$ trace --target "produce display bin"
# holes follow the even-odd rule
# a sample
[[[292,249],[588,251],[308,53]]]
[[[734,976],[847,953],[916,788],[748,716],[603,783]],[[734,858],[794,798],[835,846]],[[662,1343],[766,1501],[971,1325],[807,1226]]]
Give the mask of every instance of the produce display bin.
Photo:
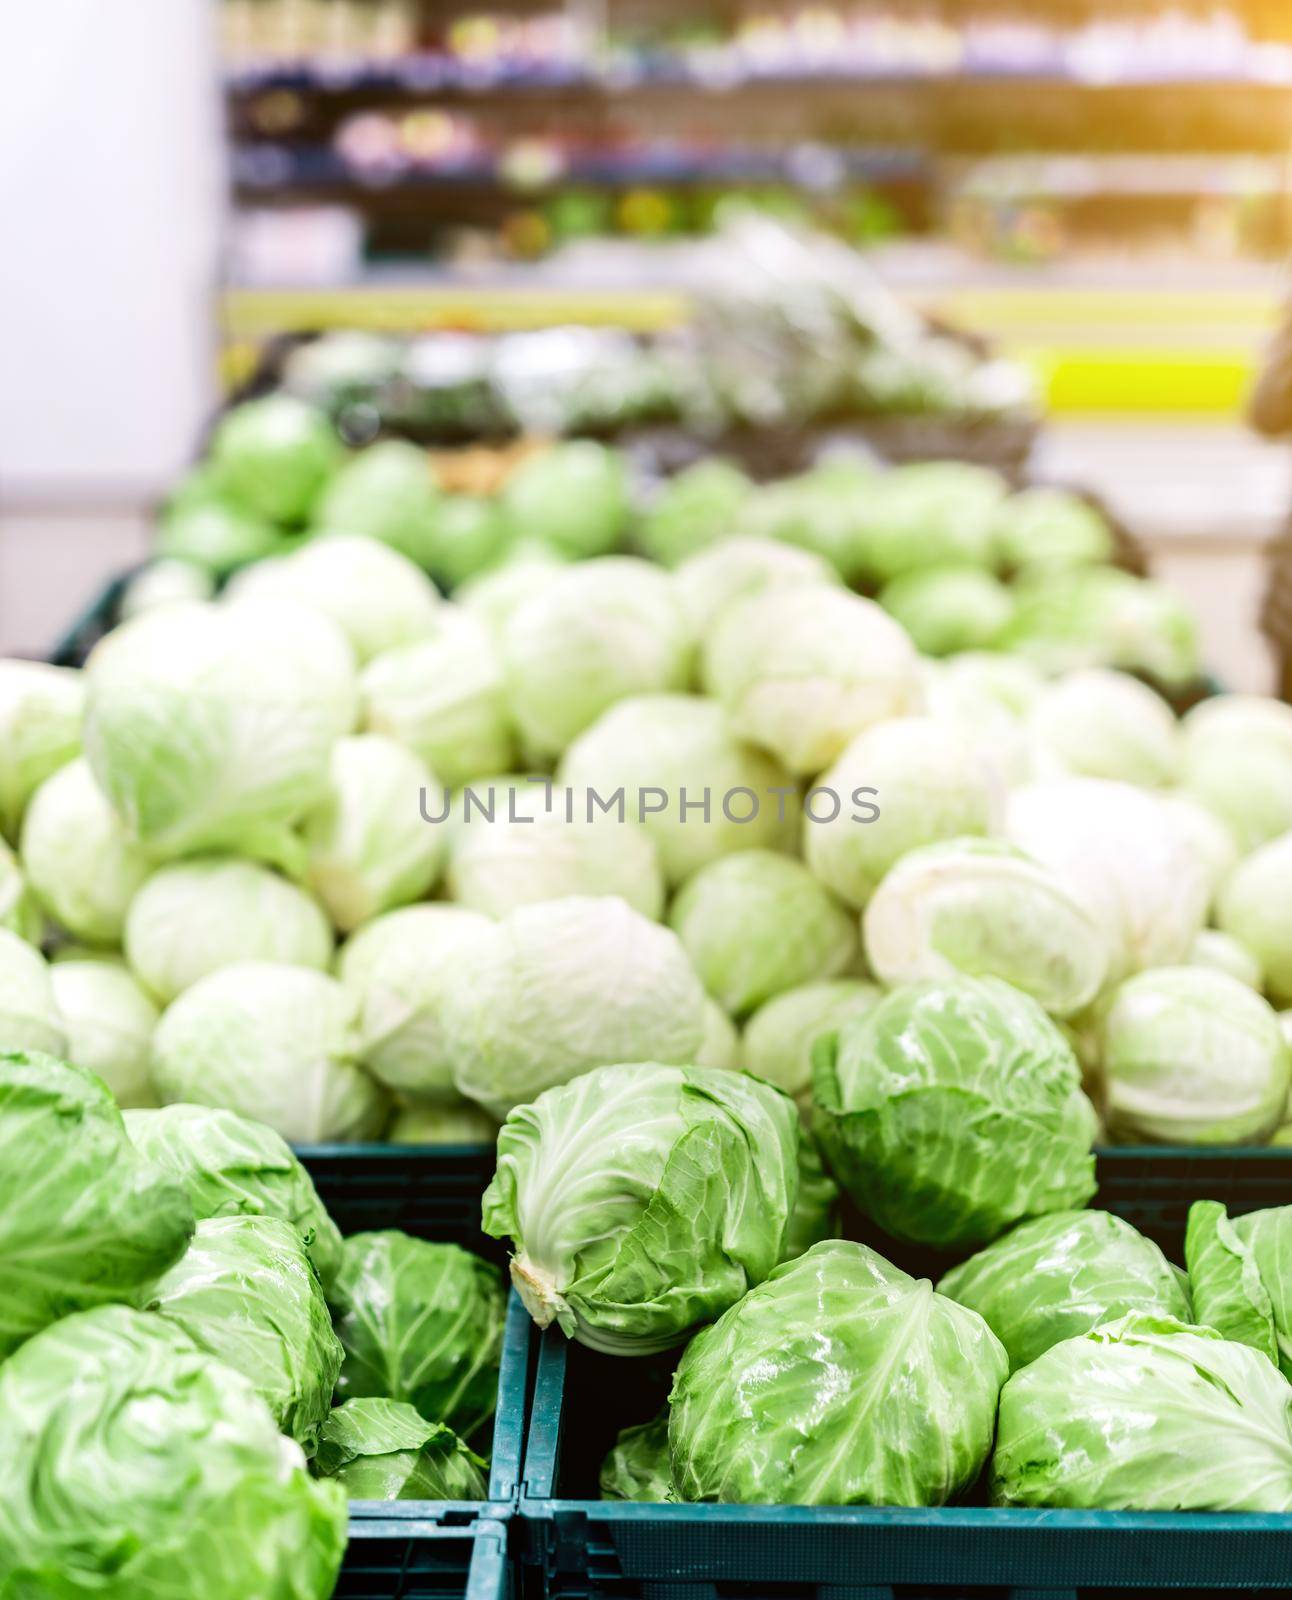
[[[620,1427],[648,1420],[663,1405],[678,1352],[638,1359],[610,1358],[570,1343],[555,1329],[540,1336],[521,1486],[519,1554],[527,1593],[553,1600],[918,1600],[1108,1600],[1121,1595],[1197,1595],[1228,1591],[1287,1593],[1292,1587],[1292,1515],[998,1510],[985,1506],[981,1486],[966,1504],[940,1509],[821,1508],[719,1505],[641,1505],[599,1500],[596,1474]],[[1237,1213],[1292,1199],[1292,1152],[1272,1150],[1119,1149],[1099,1152],[1100,1191],[1094,1200],[1152,1234],[1179,1261],[1187,1206],[1195,1198],[1221,1198]],[[908,1271],[941,1270],[915,1252],[873,1240]]]
[[[464,1596],[469,1600],[510,1600],[513,1576],[507,1557],[507,1526],[515,1510],[537,1340],[529,1317],[514,1290],[508,1300],[490,1458],[488,1501],[351,1501],[351,1540],[337,1593],[339,1600],[421,1600],[425,1597]],[[394,1228],[438,1242],[454,1243],[501,1264],[504,1249],[480,1231],[480,1199],[494,1169],[493,1145],[430,1147],[383,1145],[319,1145],[296,1147],[324,1203],[343,1234]]]
[[[417,1508],[405,1516],[403,1507],[393,1506],[384,1519],[352,1520],[350,1539],[334,1600],[514,1600],[514,1571],[507,1554],[507,1528],[504,1522],[488,1518],[461,1525],[429,1519]]]

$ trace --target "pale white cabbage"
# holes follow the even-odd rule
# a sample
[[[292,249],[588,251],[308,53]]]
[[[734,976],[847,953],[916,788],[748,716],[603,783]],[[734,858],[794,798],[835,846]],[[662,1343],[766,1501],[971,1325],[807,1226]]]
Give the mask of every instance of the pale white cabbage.
[[[268,1125],[292,1143],[347,1140],[376,1136],[387,1117],[388,1105],[384,1092],[358,1064],[357,1002],[335,978],[307,968],[272,962],[247,961],[212,972],[181,994],[163,1014],[154,1033],[151,1072],[162,1103],[186,1102],[228,1109]]]
[[[667,883],[676,885],[706,863],[733,852],[756,848],[791,849],[798,830],[798,790],[786,772],[766,754],[734,738],[720,707],[708,700],[678,694],[635,697],[611,708],[568,749],[559,769],[560,783],[582,789],[594,789],[605,803],[622,787],[628,819],[641,822],[656,843]],[[707,820],[697,806],[707,792],[710,804]],[[681,803],[683,789],[690,803],[684,816]]]
[[[1184,716],[1181,726],[1186,742],[1195,750],[1212,740],[1227,744],[1235,740],[1267,744],[1292,757],[1292,706],[1268,697],[1243,694],[1222,694],[1203,699]]]
[[[330,756],[328,795],[303,819],[302,830],[308,856],[305,879],[339,930],[347,933],[380,913],[425,897],[439,880],[447,849],[444,828],[426,820],[421,809],[424,796],[428,815],[436,816],[443,795],[424,762],[404,746],[377,733],[339,739]]]
[[[1165,799],[1125,783],[1087,778],[1071,778],[1028,785],[1009,796],[1006,835],[1024,852],[1051,868],[1106,932],[1110,944],[1109,982],[1145,968],[1184,962],[1204,922],[1209,894],[1207,870],[1191,851],[1188,838]]]
[[[413,1145],[468,1145],[493,1144],[496,1140],[500,1125],[483,1110],[464,1100],[453,1104],[419,1103],[400,1108],[384,1135],[389,1143]]]
[[[44,932],[44,914],[29,886],[18,858],[0,838],[0,928],[6,928],[34,944],[39,944]]]
[[[1257,849],[1230,874],[1218,896],[1216,920],[1220,929],[1244,945],[1263,971],[1265,984],[1272,999],[1279,1005],[1292,1004],[1292,833],[1287,833]]]
[[[0,660],[0,834],[15,844],[27,802],[38,786],[80,752],[84,691],[83,675],[71,669],[21,660]]]
[[[87,762],[79,757],[48,777],[32,797],[22,827],[20,853],[28,884],[52,919],[76,938],[93,945],[114,946],[120,943],[128,907],[153,866],[149,853],[133,840],[95,781]]]
[[[544,783],[519,783],[504,790],[494,786],[492,820],[476,811],[453,831],[447,882],[452,900],[497,918],[523,905],[575,895],[618,895],[646,917],[657,919],[662,915],[665,892],[657,848],[649,832],[632,820],[589,807],[585,790],[552,788],[550,809]]]
[[[812,1048],[818,1038],[836,1031],[847,1021],[872,1009],[881,1000],[883,992],[876,984],[859,979],[839,978],[804,985],[781,994],[758,1009],[748,1021],[741,1040],[742,1066],[749,1074],[767,1080],[793,1096],[806,1111],[811,1102]]]
[[[774,852],[750,850],[727,856],[702,868],[686,882],[672,904],[669,920],[711,996],[732,1016],[744,1016],[774,996],[804,983],[836,976],[848,966],[857,951],[855,920],[800,862]]]
[[[307,607],[247,600],[226,604],[179,604],[148,611],[108,635],[92,652],[87,668],[86,753],[98,781],[131,833],[148,848],[170,855],[224,848],[290,863],[300,851],[288,828],[324,791],[331,745],[354,726],[358,701],[353,650],[336,624]]]
[[[131,902],[125,925],[125,951],[131,967],[152,995],[165,1005],[206,975],[242,961],[265,961],[326,970],[331,962],[334,940],[326,916],[311,895],[263,865],[233,857],[214,856],[167,864],[148,878]]]
[[[1215,929],[1204,929],[1196,938],[1190,954],[1189,964],[1208,968],[1227,973],[1258,992],[1264,988],[1264,977],[1260,963],[1254,954],[1235,937]]]
[[[380,654],[367,665],[361,679],[366,728],[403,742],[433,770],[441,782],[453,787],[512,768],[515,744],[499,649],[485,625],[463,608],[446,605],[439,608],[433,637]]]
[[[1122,1142],[1218,1144],[1261,1142],[1273,1132],[1284,1114],[1292,1068],[1276,1012],[1257,992],[1229,974],[1195,967],[1164,967],[1129,978],[1109,999],[1103,1012],[1101,1046],[1105,1122],[1111,1137]]]
[[[441,599],[433,584],[407,556],[375,539],[347,533],[328,533],[316,537],[289,555],[256,563],[235,576],[227,591],[230,599],[253,597],[270,603],[284,600],[309,606],[330,618],[347,635],[360,664],[383,651],[416,642],[433,632]]]
[[[1052,1016],[1069,1017],[1096,998],[1107,975],[1109,955],[1106,931],[1051,870],[1005,843],[971,838],[938,843],[907,854],[888,873],[865,909],[863,925],[866,958],[876,977],[889,986],[943,978],[957,974],[999,977],[1036,999]]]
[[[1162,788],[1176,781],[1181,766],[1181,745],[1175,718],[1163,699],[1139,680],[1111,669],[1093,668],[1067,675],[1043,690],[1031,711],[1028,726],[1038,752],[1053,769],[1054,777],[1068,774],[1119,780],[1151,788]]]
[[[573,897],[520,908],[471,941],[452,965],[442,1011],[446,1051],[459,1092],[498,1115],[601,1064],[620,1061],[693,1062],[706,1034],[705,991],[677,937],[613,897]]]
[[[704,1013],[704,1035],[695,1056],[695,1064],[704,1067],[732,1071],[740,1070],[741,1044],[737,1029],[725,1010],[715,1001],[711,999],[706,1002]]]
[[[442,1020],[446,997],[454,980],[455,966],[492,929],[488,918],[474,911],[449,904],[406,907],[377,918],[349,938],[338,958],[337,975],[356,1003],[360,1054],[368,1070],[389,1087],[420,1099],[452,1102],[458,1098],[452,1079],[453,1063]]]
[[[453,591],[453,602],[484,624],[492,635],[500,636],[513,612],[521,605],[559,576],[568,563],[549,547],[535,542],[518,541],[509,551],[505,560],[463,583]]]
[[[40,952],[16,934],[0,928],[0,1053],[16,1051],[39,1051],[55,1057],[66,1057],[67,1039],[54,996],[49,967]]]
[[[132,975],[119,961],[68,960],[54,963],[49,970],[54,999],[67,1036],[67,1057],[73,1064],[93,1072],[106,1083],[122,1109],[151,1108],[158,1104],[149,1069],[151,1038],[160,1012]]]
[[[1241,853],[1232,831],[1213,811],[1187,795],[1174,792],[1163,796],[1162,800],[1178,830],[1182,832],[1192,857],[1204,874],[1208,887],[1208,906],[1214,904],[1219,891],[1241,859]]]
[[[690,680],[693,654],[689,630],[670,578],[657,565],[630,557],[604,557],[568,567],[514,609],[502,632],[502,649],[512,709],[524,748],[535,760],[556,757],[610,705],[629,696],[687,688]]]
[[[1229,829],[1244,855],[1267,842],[1292,829],[1292,754],[1273,739],[1216,733],[1187,741],[1183,777],[1183,792],[1213,812]]]
[[[705,639],[721,611],[730,603],[776,587],[798,584],[839,584],[837,570],[820,555],[773,539],[750,537],[729,538],[679,564],[675,574],[675,587],[695,638]]]
[[[210,600],[215,595],[216,580],[208,569],[190,560],[174,557],[153,560],[129,582],[122,596],[118,619],[126,621],[146,611],[163,605]]]
[[[857,737],[819,780],[820,787],[840,801],[838,815],[831,815],[834,800],[818,802],[803,822],[803,848],[806,861],[816,876],[849,905],[862,909],[892,865],[911,850],[942,839],[997,832],[1003,820],[1006,790],[992,759],[990,746],[928,717],[908,717],[884,722]],[[879,816],[867,821],[869,807],[878,807]]]
[[[835,760],[852,738],[877,722],[919,710],[923,698],[918,656],[906,632],[875,603],[832,587],[806,584],[772,588],[724,608],[705,644],[703,663],[704,684],[726,709],[734,732],[773,754],[789,771],[803,776],[818,773]]]

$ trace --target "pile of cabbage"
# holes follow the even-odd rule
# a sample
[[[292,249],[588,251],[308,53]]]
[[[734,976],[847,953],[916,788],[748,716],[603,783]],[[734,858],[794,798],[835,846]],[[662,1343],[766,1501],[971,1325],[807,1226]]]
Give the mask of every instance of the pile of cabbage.
[[[345,1548],[348,1500],[484,1499],[487,1466],[473,1448],[495,1409],[505,1290],[499,1270],[461,1248],[390,1231],[341,1236],[299,1160],[274,1130],[231,1112],[184,1104],[122,1112],[102,1078],[31,1048],[0,1053],[0,1436],[0,1593],[18,1595],[92,1595],[119,1600],[174,1593],[175,1573],[202,1574],[201,1593],[216,1600],[323,1600],[332,1594]]]

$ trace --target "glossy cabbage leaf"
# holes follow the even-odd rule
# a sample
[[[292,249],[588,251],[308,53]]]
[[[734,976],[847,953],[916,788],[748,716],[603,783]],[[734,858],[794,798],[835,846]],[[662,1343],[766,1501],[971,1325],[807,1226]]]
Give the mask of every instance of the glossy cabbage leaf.
[[[1277,1364],[1279,1356],[1271,1298],[1265,1286],[1253,1251],[1237,1232],[1221,1202],[1197,1201],[1190,1207],[1185,1243],[1185,1252],[1193,1310],[1198,1323],[1217,1330],[1224,1338],[1252,1346]]]
[[[609,1353],[649,1353],[680,1343],[694,1327],[716,1316],[767,1275],[779,1259],[797,1196],[798,1118],[789,1097],[753,1079],[712,1069],[637,1063],[599,1068],[512,1111],[499,1137],[497,1171],[483,1201],[483,1229],[492,1236],[513,1241],[512,1279],[540,1328],[557,1322],[568,1337]]]
[[[316,1447],[320,1428],[329,1411],[343,1351],[332,1329],[326,1301],[299,1234],[290,1224],[274,1217],[230,1216],[199,1221],[188,1252],[155,1283],[144,1304],[184,1330],[195,1343],[249,1380],[272,1412],[277,1425],[311,1455]]]
[[[602,1499],[645,1503],[675,1500],[672,1484],[668,1432],[668,1413],[666,1409],[648,1423],[628,1427],[620,1431],[614,1445],[603,1461],[599,1475],[599,1488]]]
[[[155,1600],[199,1590],[205,1600],[325,1600],[332,1594],[346,1543],[347,1512],[344,1495],[335,1485],[311,1480],[300,1448],[279,1433],[267,1408],[249,1383],[161,1318],[113,1305],[66,1318],[34,1338],[0,1367],[0,1416],[23,1421],[6,1429],[6,1448],[0,1454],[0,1593],[17,1597],[57,1596],[61,1600]]]
[[[1012,1376],[1002,1392],[991,1489],[996,1504],[1106,1510],[1196,1510],[1285,1512],[1292,1508],[1292,1386],[1264,1356],[1213,1331],[1151,1314],[1134,1313],[1059,1344]]]
[[[869,1013],[843,1026],[832,1049],[829,1037],[819,1045],[814,1070],[814,1125],[832,1171],[862,1209],[893,1237],[947,1249],[983,1245],[1023,1218],[1082,1205],[1094,1192],[1095,1111],[1082,1091],[1079,1065],[1063,1035],[1035,1001],[996,978],[959,978],[898,989]]]
[[[341,1267],[328,1295],[345,1353],[337,1389],[338,1398],[386,1397],[411,1404],[429,1422],[443,1422],[467,1439],[494,1413],[506,1297],[501,1275],[493,1266],[455,1245],[431,1242],[390,1230],[349,1236],[344,1242]]]
[[[281,1136],[268,1126],[230,1111],[177,1103],[158,1110],[126,1112],[125,1128],[138,1152],[153,1165],[172,1174],[186,1189],[198,1219],[240,1216],[277,1217],[294,1227],[325,1288],[335,1275],[341,1257],[341,1235],[319,1197],[312,1178]]]
[[[846,1021],[869,1012],[884,996],[877,984],[857,979],[839,978],[808,984],[782,993],[757,1010],[746,1025],[741,1044],[743,1071],[772,1083],[794,1097],[805,1114],[811,1110],[812,1046],[821,1035],[837,1031]]]
[[[183,1255],[194,1229],[193,1209],[182,1187],[168,1174],[144,1160],[127,1137],[121,1114],[105,1084],[87,1071],[34,1052],[0,1054],[0,1359],[52,1321],[106,1302],[128,1302]]]
[[[1005,1346],[1013,1369],[1029,1364],[1053,1345],[1132,1311],[1152,1312],[1186,1321],[1190,1315],[1189,1299],[1176,1272],[1157,1246],[1119,1216],[1099,1210],[1057,1212],[1024,1222],[944,1276],[938,1285],[939,1292],[978,1312]]]
[[[316,1473],[340,1483],[350,1500],[484,1500],[487,1496],[486,1463],[463,1443],[449,1427],[426,1421],[413,1406],[403,1402],[371,1397],[351,1399],[332,1411],[324,1423],[314,1465]]]
[[[813,1137],[804,1128],[800,1137],[798,1165],[798,1188],[795,1204],[781,1249],[780,1262],[790,1261],[803,1254],[813,1245],[825,1240],[839,1237],[841,1227],[839,1212],[839,1187],[825,1169]]]
[[[690,1343],[678,1367],[670,1397],[669,1433],[674,1480],[681,1499],[784,1504],[941,1505],[974,1483],[990,1451],[998,1396],[1009,1367],[1004,1349],[979,1315],[935,1293],[927,1280],[915,1280],[861,1244],[824,1242],[778,1270]]]
[[[1250,1249],[1269,1297],[1274,1322],[1279,1364],[1286,1376],[1292,1377],[1292,1237],[1292,1207],[1276,1207],[1249,1213],[1234,1219],[1234,1229],[1240,1241]]]

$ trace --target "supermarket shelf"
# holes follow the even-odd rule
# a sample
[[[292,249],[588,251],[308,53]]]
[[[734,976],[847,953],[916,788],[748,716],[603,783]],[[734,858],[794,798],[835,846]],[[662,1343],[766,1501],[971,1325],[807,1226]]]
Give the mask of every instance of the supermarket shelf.
[[[530,186],[512,183],[518,194],[541,192],[560,182],[614,187],[644,184],[810,183],[817,180],[822,161],[829,163],[831,178],[855,177],[872,182],[918,181],[926,176],[929,167],[921,151],[867,147],[834,149],[826,153],[813,146],[806,154],[769,150],[724,151],[698,156],[657,149],[631,154],[570,158],[541,182]],[[504,184],[506,176],[494,158],[430,167],[407,166],[366,171],[350,165],[329,149],[266,144],[243,144],[233,151],[233,180],[244,195],[259,197],[333,193],[412,191],[425,196]]]
[[[1292,64],[1275,75],[1248,71],[1128,71],[1097,77],[1065,69],[1061,63],[1019,67],[985,64],[931,71],[797,66],[789,69],[721,64],[707,68],[676,60],[662,59],[632,66],[598,70],[574,63],[502,65],[485,69],[447,57],[427,54],[372,64],[362,61],[269,66],[232,71],[226,78],[227,91],[237,97],[281,91],[303,94],[368,95],[467,95],[579,93],[617,95],[660,88],[731,92],[769,88],[805,89],[829,86],[852,88],[885,85],[905,89],[944,88],[950,83],[994,89],[1019,88],[1029,90],[1059,87],[1092,92],[1134,90],[1287,92],[1292,86]]]

